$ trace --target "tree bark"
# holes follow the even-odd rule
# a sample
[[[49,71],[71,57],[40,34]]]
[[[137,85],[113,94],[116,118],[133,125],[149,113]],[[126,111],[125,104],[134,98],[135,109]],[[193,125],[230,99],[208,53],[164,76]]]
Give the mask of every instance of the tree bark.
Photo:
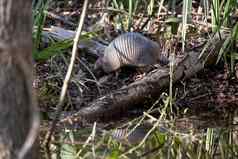
[[[32,47],[32,15],[31,0],[0,0],[0,159],[4,159],[27,158],[32,159],[37,157],[35,153],[31,147],[33,141],[36,135],[37,119],[32,92],[32,61],[31,57]],[[28,155],[25,155],[26,151]]]

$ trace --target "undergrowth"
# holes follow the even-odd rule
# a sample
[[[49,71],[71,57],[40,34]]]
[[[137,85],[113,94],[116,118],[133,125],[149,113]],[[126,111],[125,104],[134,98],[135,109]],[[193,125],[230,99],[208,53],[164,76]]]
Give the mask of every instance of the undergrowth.
[[[176,107],[177,95],[177,91],[173,85],[173,60],[177,55],[182,54],[184,50],[189,49],[189,45],[196,39],[205,52],[213,43],[213,38],[215,34],[221,36],[228,34],[227,38],[221,43],[221,48],[216,63],[222,61],[224,65],[228,66],[228,74],[234,76],[236,72],[238,54],[237,50],[238,30],[238,24],[237,19],[238,8],[236,0],[213,0],[209,2],[205,0],[184,0],[178,1],[174,0],[170,1],[162,0],[158,1],[150,0],[109,0],[107,4],[103,6],[109,17],[108,24],[104,26],[101,34],[106,34],[110,26],[117,34],[129,31],[136,31],[144,33],[150,33],[150,36],[164,44],[164,51],[171,56],[170,69],[170,85],[168,94],[158,95],[159,99],[151,105],[149,110],[144,111],[142,115],[134,119],[129,118],[126,122],[114,124],[107,126],[108,123],[97,123],[85,125],[74,125],[73,127],[66,125],[59,126],[60,130],[58,130],[54,140],[51,144],[51,150],[50,155],[53,158],[71,159],[76,158],[105,158],[109,159],[134,158],[177,158],[204,159],[218,158],[227,159],[238,158],[238,134],[237,127],[233,126],[237,123],[236,110],[231,113],[223,114],[226,122],[226,126],[216,127],[211,126],[201,129],[192,127],[182,126],[179,121],[180,117],[187,114],[187,108],[180,108]],[[49,75],[44,77],[42,72],[38,73],[39,77],[42,82],[37,94],[41,105],[46,105],[50,110],[56,105],[66,68],[69,62],[69,49],[73,43],[72,39],[60,41],[53,39],[49,39],[44,43],[44,29],[47,19],[47,11],[53,3],[67,3],[62,1],[39,1],[33,5],[33,40],[34,44],[33,55],[38,71],[41,71],[38,66],[42,64],[46,66]],[[89,92],[91,88],[87,86],[87,83],[96,82],[80,72],[81,70],[76,68],[67,98],[65,110],[74,110],[75,101],[83,99],[85,90]],[[99,37],[98,30],[94,33],[92,30],[81,35],[81,40],[87,40],[92,38]],[[86,56],[80,56],[79,58],[84,57],[84,62],[87,61],[90,69],[92,66]],[[95,14],[97,18],[97,12],[91,12],[87,14]],[[47,121],[53,118],[48,114]],[[80,80],[75,79],[76,75],[80,76]],[[45,152],[43,150],[42,156],[47,156]],[[95,0],[95,6],[100,3]],[[90,101],[92,99],[87,99],[86,102]]]

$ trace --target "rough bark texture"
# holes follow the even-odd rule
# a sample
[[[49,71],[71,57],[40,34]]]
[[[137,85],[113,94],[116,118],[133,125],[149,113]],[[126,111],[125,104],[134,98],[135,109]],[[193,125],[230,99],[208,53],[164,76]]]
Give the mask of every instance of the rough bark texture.
[[[12,159],[19,158],[19,154],[25,144],[26,139],[28,139],[30,131],[32,127],[34,111],[33,112],[34,101],[32,97],[32,91],[31,87],[32,83],[32,61],[31,57],[32,45],[32,31],[31,0],[0,0],[0,91],[0,159]],[[36,158],[32,149],[31,149],[24,158],[31,159]]]

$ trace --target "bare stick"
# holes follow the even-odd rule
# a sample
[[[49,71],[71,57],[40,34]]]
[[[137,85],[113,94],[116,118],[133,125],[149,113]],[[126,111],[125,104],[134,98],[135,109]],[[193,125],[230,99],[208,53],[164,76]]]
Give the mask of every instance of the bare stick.
[[[76,34],[75,38],[74,39],[74,43],[72,51],[72,54],[69,66],[64,81],[60,96],[59,103],[58,101],[56,113],[54,120],[52,122],[50,129],[47,133],[45,139],[46,140],[42,143],[47,147],[45,148],[49,149],[50,140],[55,128],[62,111],[63,107],[63,104],[68,86],[71,76],[74,64],[75,59],[76,57],[79,40],[80,35],[82,30],[83,25],[87,9],[88,1],[89,0],[85,0],[84,2],[83,9],[81,15],[80,20]]]

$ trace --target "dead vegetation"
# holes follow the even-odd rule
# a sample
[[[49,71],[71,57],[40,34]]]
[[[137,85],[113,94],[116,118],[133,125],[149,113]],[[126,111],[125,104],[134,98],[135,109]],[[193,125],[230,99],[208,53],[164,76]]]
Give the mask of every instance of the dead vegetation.
[[[236,27],[237,9],[231,12],[235,15],[229,18],[232,28],[217,24],[219,32],[215,33],[212,24],[212,14],[205,15],[205,7],[201,5],[201,1],[194,1],[190,13],[187,17],[186,29],[184,32],[184,12],[182,8],[182,1],[171,8],[170,4],[166,2],[162,5],[158,2],[154,2],[152,14],[147,7],[151,6],[152,1],[144,1],[132,12],[126,8],[127,4],[118,1],[119,5],[124,5],[124,9],[119,8],[111,1],[96,1],[89,4],[81,40],[78,45],[79,49],[74,66],[73,72],[64,103],[64,109],[61,116],[58,128],[69,129],[73,127],[77,130],[88,125],[87,121],[105,121],[99,126],[99,132],[105,128],[115,128],[115,125],[122,125],[123,116],[129,121],[132,117],[153,118],[137,111],[138,107],[159,119],[161,115],[165,120],[173,118],[179,121],[181,117],[188,119],[192,116],[201,114],[197,124],[192,119],[187,123],[200,130],[217,124],[207,123],[213,118],[218,118],[215,114],[224,114],[219,117],[218,127],[230,125],[230,111],[234,111],[237,106],[238,99],[236,58],[230,58],[234,55],[223,52],[230,50],[237,51],[237,42],[230,47],[226,45],[228,38],[232,39]],[[170,57],[171,65],[155,68],[147,72],[142,73],[130,68],[123,68],[116,73],[104,74],[100,76],[93,69],[96,59],[103,54],[105,47],[118,35],[128,30],[141,33],[159,43],[162,47],[162,52],[165,56]],[[66,41],[62,50],[58,49],[54,55],[42,60],[35,60],[36,77],[34,86],[37,92],[40,108],[46,122],[53,118],[65,75],[70,62],[71,50],[67,47],[70,42]],[[48,6],[44,28],[42,34],[45,39],[52,38],[57,41],[73,38],[76,25],[80,15],[83,1],[52,1]],[[43,40],[39,50],[43,50],[53,42],[49,40]],[[163,105],[165,105],[168,97],[167,115],[163,115]],[[224,60],[216,61],[223,56]],[[158,121],[163,123],[162,119]],[[84,141],[81,137],[80,141]]]

